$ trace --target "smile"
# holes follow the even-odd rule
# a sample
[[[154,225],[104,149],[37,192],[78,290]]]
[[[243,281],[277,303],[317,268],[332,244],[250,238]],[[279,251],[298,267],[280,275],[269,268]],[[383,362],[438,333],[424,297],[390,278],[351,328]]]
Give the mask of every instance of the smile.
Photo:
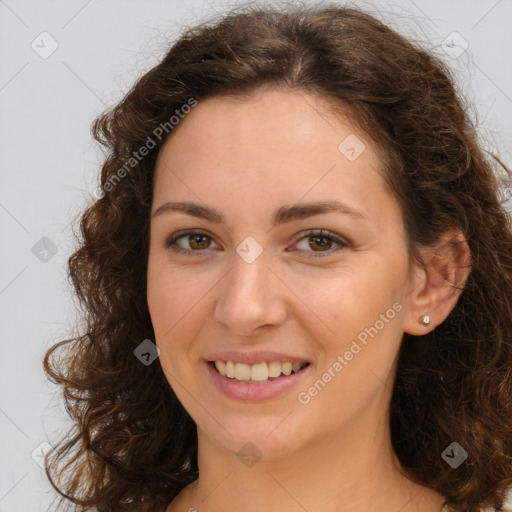
[[[217,361],[207,361],[206,368],[212,383],[222,394],[231,399],[244,402],[259,402],[277,398],[288,394],[294,388],[298,389],[304,387],[304,380],[311,372],[312,367],[310,363],[273,362],[268,363],[264,362],[251,365],[244,363],[235,363],[231,361]],[[253,371],[256,379],[252,379]]]
[[[256,363],[252,365],[230,361],[215,361],[214,365],[219,374],[228,378],[239,381],[252,382],[266,382],[278,378],[282,375],[288,376],[297,372],[310,363],[304,362],[283,362],[277,361]]]

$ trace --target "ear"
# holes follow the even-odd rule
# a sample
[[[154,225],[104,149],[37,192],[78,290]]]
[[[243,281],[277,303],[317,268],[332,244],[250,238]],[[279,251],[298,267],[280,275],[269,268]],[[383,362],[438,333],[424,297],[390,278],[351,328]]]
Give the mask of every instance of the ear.
[[[432,330],[446,319],[455,306],[471,270],[471,253],[465,237],[461,230],[446,232],[435,247],[420,247],[419,249],[424,265],[416,265],[413,273],[412,288],[409,298],[408,307],[404,321],[404,331],[413,335],[423,335]],[[422,325],[421,320],[424,315],[430,315],[430,326]]]

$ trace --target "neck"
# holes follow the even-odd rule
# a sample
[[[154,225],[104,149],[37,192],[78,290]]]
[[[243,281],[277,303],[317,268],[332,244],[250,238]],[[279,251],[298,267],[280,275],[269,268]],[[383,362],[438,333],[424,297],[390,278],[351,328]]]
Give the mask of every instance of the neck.
[[[241,463],[236,454],[215,443],[198,428],[198,451],[199,479],[183,490],[173,504],[180,506],[174,510],[206,512],[218,512],[233,509],[243,510],[247,512],[271,511],[344,512],[366,512],[370,510],[410,512],[439,512],[444,501],[443,497],[434,490],[414,483],[403,475],[391,445],[388,416],[384,416],[376,421],[348,425],[328,438],[313,440],[291,453],[271,459],[267,457],[254,462]]]

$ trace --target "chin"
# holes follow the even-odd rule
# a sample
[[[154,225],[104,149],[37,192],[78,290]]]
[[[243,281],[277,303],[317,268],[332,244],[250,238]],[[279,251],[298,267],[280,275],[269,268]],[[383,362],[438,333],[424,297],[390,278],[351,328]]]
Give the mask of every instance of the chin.
[[[302,429],[292,418],[295,414],[290,411],[276,415],[268,415],[264,418],[255,419],[246,415],[236,418],[233,414],[228,421],[223,421],[221,426],[212,420],[214,424],[208,422],[206,428],[200,427],[197,429],[202,431],[202,435],[207,437],[215,443],[240,457],[247,455],[269,461],[282,459],[288,457],[296,451],[301,449],[306,442],[304,425]]]

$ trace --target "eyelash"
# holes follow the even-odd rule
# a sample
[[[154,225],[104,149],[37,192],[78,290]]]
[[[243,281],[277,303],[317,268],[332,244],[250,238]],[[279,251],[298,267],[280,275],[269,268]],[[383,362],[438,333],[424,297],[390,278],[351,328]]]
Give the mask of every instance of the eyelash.
[[[349,244],[333,233],[326,230],[309,230],[295,239],[294,244],[300,242],[301,240],[313,237],[320,237],[330,239],[341,247],[336,251],[329,250],[325,251],[305,251],[313,253],[309,257],[326,257],[333,254],[333,252],[337,252],[346,248],[349,247]],[[184,230],[173,235],[166,241],[166,248],[168,248],[174,252],[182,254],[201,253],[209,249],[201,250],[184,249],[174,244],[181,238],[192,235],[203,235],[213,240],[213,238],[206,232],[198,230]]]

